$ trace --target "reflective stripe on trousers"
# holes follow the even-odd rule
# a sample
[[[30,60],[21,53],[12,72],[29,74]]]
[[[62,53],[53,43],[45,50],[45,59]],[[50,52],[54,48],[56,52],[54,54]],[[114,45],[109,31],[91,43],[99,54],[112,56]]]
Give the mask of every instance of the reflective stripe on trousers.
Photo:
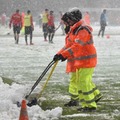
[[[100,92],[92,81],[92,75],[94,71],[94,68],[81,68],[79,69],[75,71],[77,72],[71,73],[70,83],[69,86],[69,92],[71,96],[71,98],[77,100],[75,99],[79,99],[82,106],[83,107],[97,107],[96,103],[95,102],[95,98],[98,97],[96,96],[100,94]]]

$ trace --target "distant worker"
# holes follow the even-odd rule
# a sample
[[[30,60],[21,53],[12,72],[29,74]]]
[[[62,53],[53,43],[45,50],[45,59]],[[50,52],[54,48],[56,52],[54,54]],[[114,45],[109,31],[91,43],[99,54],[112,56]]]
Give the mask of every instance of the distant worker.
[[[9,25],[9,28],[11,28],[11,24],[13,24],[13,30],[14,34],[15,44],[18,44],[19,40],[19,36],[22,24],[22,18],[20,14],[18,9],[17,8],[16,13],[14,13],[11,17]]]
[[[54,17],[53,12],[54,11],[50,11],[50,13],[48,17],[48,35],[49,43],[53,43],[53,39],[55,31]]]
[[[33,45],[32,40],[34,27],[33,22],[33,18],[31,14],[31,12],[32,11],[28,10],[26,16],[25,14],[24,19],[25,33],[25,39],[26,45],[28,45],[27,36],[30,35],[30,45]]]
[[[60,14],[60,22],[62,33],[62,35],[65,35],[65,26],[63,20],[61,19],[63,15],[61,11],[59,12]]]
[[[43,31],[44,41],[47,41],[48,29],[48,25],[47,27],[48,23],[48,18],[49,12],[48,14],[49,10],[47,9],[45,9],[44,13],[42,15],[42,27]]]
[[[83,19],[86,25],[90,25],[90,16],[89,12],[86,12]]]
[[[101,16],[100,16],[100,30],[99,29],[98,36],[100,36],[100,33],[102,37],[104,37],[104,33],[105,33],[105,28],[107,26],[107,20],[106,20],[106,9],[103,10],[103,12],[101,13]],[[102,34],[101,34],[102,33]]]

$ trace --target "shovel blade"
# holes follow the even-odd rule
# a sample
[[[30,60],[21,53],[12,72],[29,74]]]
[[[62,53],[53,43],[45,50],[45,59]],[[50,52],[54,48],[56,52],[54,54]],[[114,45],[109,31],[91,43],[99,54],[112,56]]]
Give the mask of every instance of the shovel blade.
[[[27,106],[31,107],[31,106],[39,104],[38,103],[36,98],[33,99],[27,103]]]

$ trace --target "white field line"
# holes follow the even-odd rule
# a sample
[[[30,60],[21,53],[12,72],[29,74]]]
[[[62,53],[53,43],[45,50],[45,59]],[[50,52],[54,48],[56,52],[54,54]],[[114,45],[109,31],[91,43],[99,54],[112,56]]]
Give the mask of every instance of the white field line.
[[[61,116],[61,118],[67,118],[80,117],[92,116],[99,117],[103,117],[108,119],[109,117],[109,115],[107,114],[102,114],[104,113],[98,114],[89,114],[85,113],[87,114],[83,113],[78,113],[80,114],[67,115]]]

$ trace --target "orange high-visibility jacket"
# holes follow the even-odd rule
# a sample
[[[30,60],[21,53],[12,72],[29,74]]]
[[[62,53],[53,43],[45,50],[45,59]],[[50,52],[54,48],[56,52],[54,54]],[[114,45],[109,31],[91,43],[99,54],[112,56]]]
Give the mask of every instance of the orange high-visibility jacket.
[[[96,66],[97,62],[97,57],[96,50],[93,44],[93,38],[91,32],[92,32],[92,28],[90,26],[86,26],[84,25],[82,20],[78,22],[71,27],[69,32],[67,36],[66,37],[66,41],[65,46],[56,54],[63,54],[61,55],[65,58],[67,58],[67,62],[66,71],[67,73],[71,72],[75,72],[77,70],[75,69],[84,68],[91,68]]]

